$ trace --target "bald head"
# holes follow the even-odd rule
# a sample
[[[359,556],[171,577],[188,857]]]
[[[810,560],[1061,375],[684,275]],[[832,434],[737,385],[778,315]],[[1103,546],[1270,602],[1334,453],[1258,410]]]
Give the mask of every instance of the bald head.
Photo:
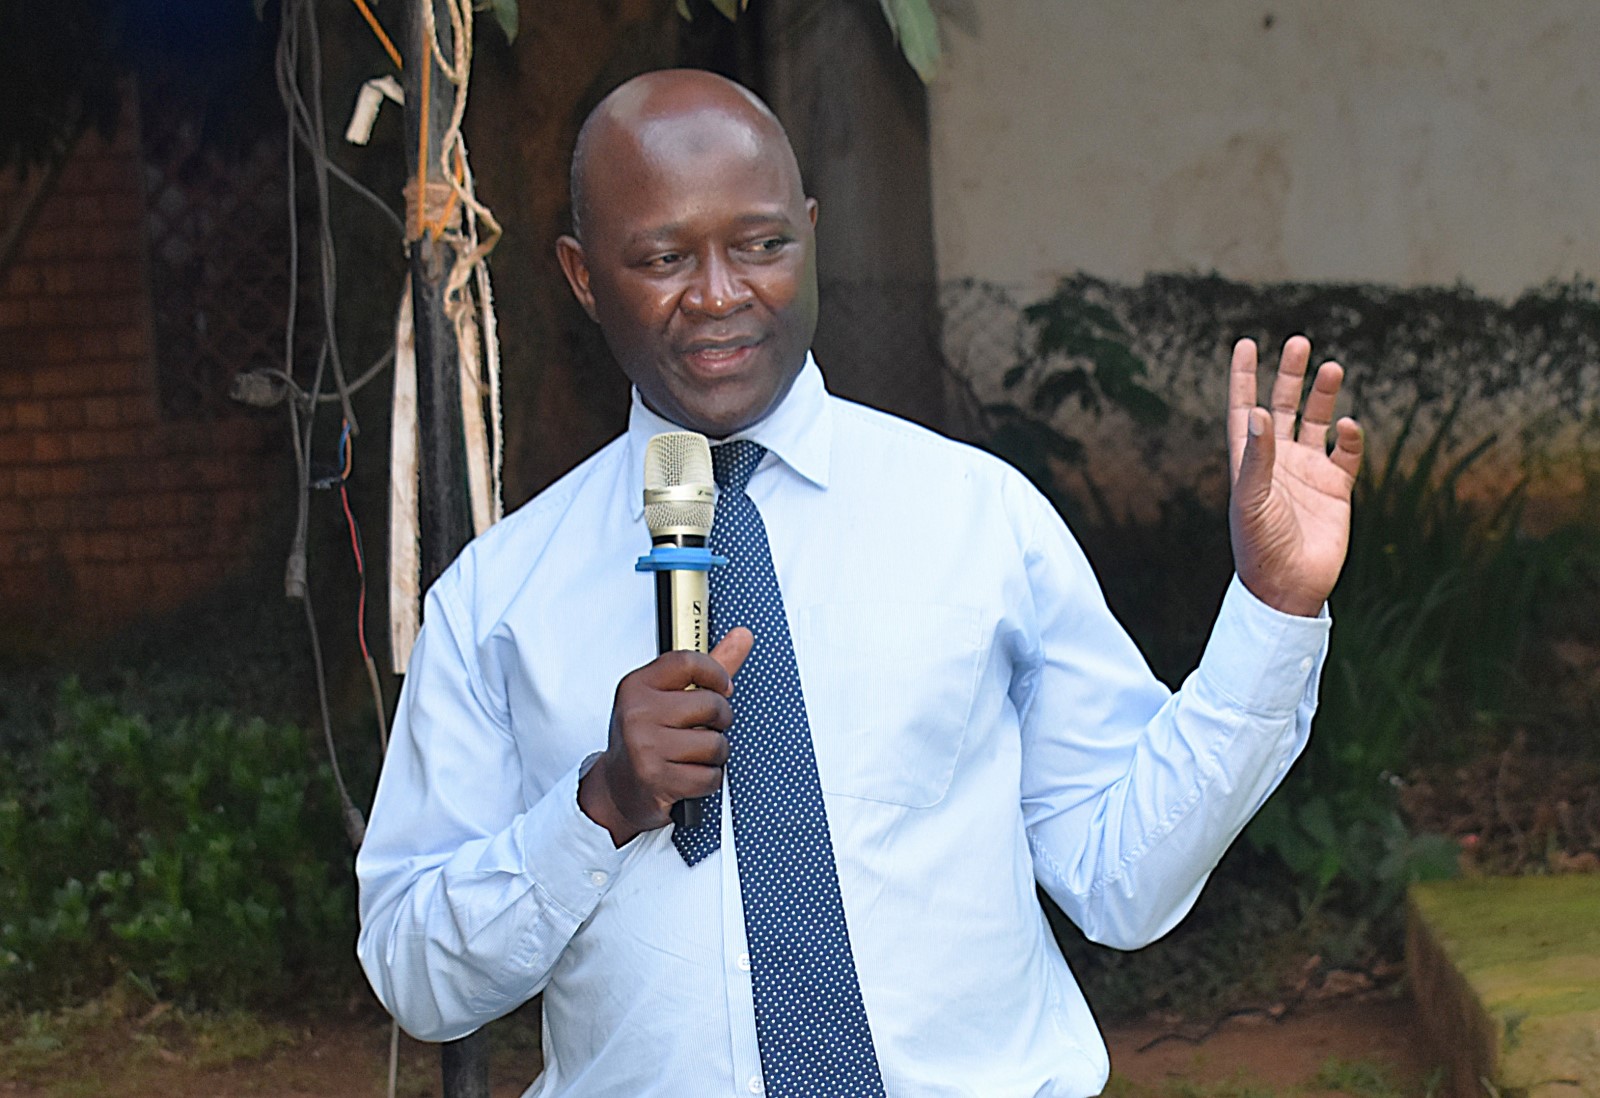
[[[713,140],[744,145],[752,156],[775,158],[792,178],[795,196],[804,195],[797,162],[781,123],[761,99],[740,84],[705,70],[679,69],[644,73],[615,88],[592,110],[581,127],[574,148],[569,178],[573,235],[581,241],[595,213],[596,192],[593,175],[640,156],[654,158],[670,152],[691,152]]]
[[[558,238],[556,254],[577,301],[599,325],[611,351],[649,409],[683,427],[721,439],[756,422],[779,403],[803,368],[817,319],[818,297],[815,258],[816,203],[805,197],[792,149],[774,115],[746,89],[705,71],[664,71],[633,79],[609,95],[584,123],[575,155],[572,192],[576,235]]]

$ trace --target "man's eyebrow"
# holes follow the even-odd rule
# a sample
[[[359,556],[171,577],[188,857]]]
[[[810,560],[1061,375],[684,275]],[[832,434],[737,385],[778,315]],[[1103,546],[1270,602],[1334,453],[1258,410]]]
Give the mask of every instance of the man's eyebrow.
[[[682,232],[683,227],[682,223],[669,223],[669,224],[639,231],[632,234],[628,237],[626,242],[629,247],[646,247],[659,245],[671,242]]]
[[[790,226],[792,222],[787,213],[782,210],[772,210],[770,211],[753,211],[740,215],[735,221],[742,227],[763,227],[773,225]]]
[[[674,222],[635,232],[627,238],[626,245],[634,248],[658,246],[676,242],[687,227],[685,222]],[[793,222],[787,213],[780,209],[750,211],[736,216],[733,220],[735,225],[740,228],[780,227],[792,230]]]

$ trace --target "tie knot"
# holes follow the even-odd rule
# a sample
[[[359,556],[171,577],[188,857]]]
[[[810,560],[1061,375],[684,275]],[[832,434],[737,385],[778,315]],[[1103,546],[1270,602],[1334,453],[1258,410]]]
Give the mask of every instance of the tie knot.
[[[742,493],[759,463],[767,452],[765,447],[750,440],[737,440],[712,447],[712,455],[715,479],[718,486],[723,492]]]

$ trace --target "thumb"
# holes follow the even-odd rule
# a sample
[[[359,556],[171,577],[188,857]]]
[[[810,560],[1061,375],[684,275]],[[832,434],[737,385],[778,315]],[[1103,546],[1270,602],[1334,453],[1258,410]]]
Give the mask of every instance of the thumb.
[[[1270,494],[1275,456],[1275,440],[1270,413],[1264,408],[1257,407],[1250,410],[1248,425],[1248,435],[1233,492],[1236,504],[1244,510],[1261,506]]]
[[[754,639],[752,632],[747,628],[741,626],[730,630],[712,650],[709,654],[726,672],[731,680],[753,649]]]

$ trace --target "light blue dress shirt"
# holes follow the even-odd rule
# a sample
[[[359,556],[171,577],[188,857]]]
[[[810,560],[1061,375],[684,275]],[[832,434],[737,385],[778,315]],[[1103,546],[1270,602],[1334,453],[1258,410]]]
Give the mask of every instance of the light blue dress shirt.
[[[744,433],[770,450],[747,489],[765,519],[796,649],[860,982],[888,1094],[897,1098],[1093,1096],[1108,1078],[1106,1048],[1035,899],[1036,878],[1091,939],[1130,949],[1162,936],[1188,911],[1212,867],[1306,742],[1329,621],[1278,614],[1233,582],[1200,665],[1175,696],[1158,682],[1106,608],[1090,566],[1055,512],[1020,474],[987,454],[830,395],[810,361],[779,408]],[[656,656],[652,578],[632,569],[649,544],[641,506],[643,449],[653,434],[674,428],[634,399],[628,432],[474,542],[431,590],[358,865],[362,962],[380,998],[410,1033],[430,1041],[460,1037],[543,991],[545,1068],[529,1096],[746,1096],[762,1089],[734,843],[724,814],[721,852],[687,868],[663,827],[619,848],[578,808],[575,792],[585,758],[604,748],[618,679]]]

